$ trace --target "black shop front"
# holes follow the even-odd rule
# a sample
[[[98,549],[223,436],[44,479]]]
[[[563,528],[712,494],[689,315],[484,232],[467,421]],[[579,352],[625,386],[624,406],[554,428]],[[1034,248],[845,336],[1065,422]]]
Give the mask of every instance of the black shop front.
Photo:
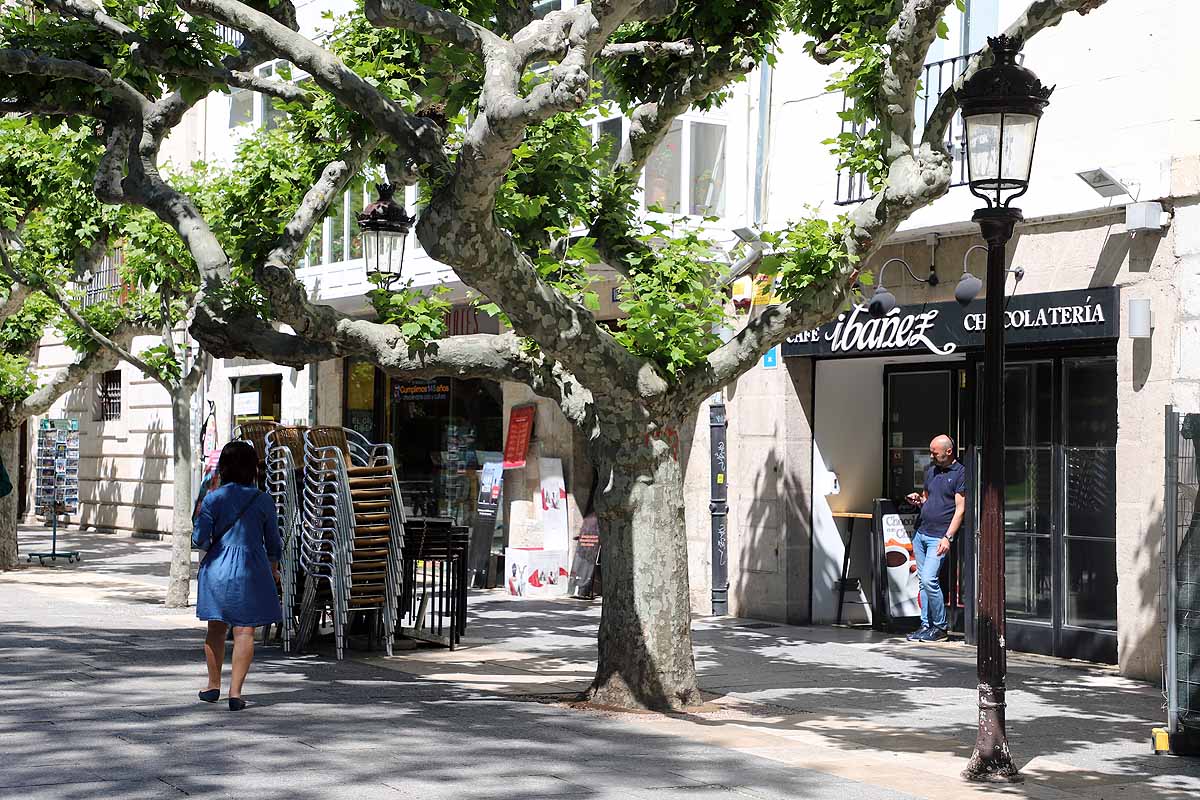
[[[1009,648],[1109,663],[1116,661],[1116,483],[1118,290],[1110,287],[1010,297],[1006,311],[1007,359],[1003,402],[1006,425],[1005,564]],[[828,324],[793,337],[782,348],[783,357],[814,359],[814,476],[823,469],[842,475],[837,494],[814,499],[813,609],[828,601],[829,575],[841,569],[821,562],[821,515],[860,510],[875,497],[886,498],[905,511],[904,496],[921,488],[931,438],[945,432],[955,439],[972,488],[964,535],[959,536],[942,575],[953,628],[974,641],[979,418],[989,398],[982,396],[983,302],[964,307],[954,301],[896,308],[883,319],[871,319],[863,306],[850,309]],[[871,550],[852,548],[851,560],[871,560]]]

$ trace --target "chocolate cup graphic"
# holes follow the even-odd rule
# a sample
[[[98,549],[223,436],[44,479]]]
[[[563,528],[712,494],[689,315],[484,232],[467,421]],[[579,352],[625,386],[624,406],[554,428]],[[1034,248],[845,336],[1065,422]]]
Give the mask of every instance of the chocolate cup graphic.
[[[894,568],[903,567],[908,561],[908,555],[906,551],[896,549],[887,551],[885,555],[885,562],[888,568]]]

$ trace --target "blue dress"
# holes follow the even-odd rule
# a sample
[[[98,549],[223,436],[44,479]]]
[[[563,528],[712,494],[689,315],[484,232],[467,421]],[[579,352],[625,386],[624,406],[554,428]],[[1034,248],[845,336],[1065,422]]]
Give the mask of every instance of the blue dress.
[[[197,618],[204,620],[217,620],[233,626],[264,626],[281,620],[281,607],[270,564],[282,560],[282,546],[274,503],[269,495],[250,486],[229,484],[206,494],[202,503],[193,534],[193,543],[200,548],[208,547],[215,532],[226,531],[200,564],[198,575]],[[233,526],[228,525],[244,507],[245,511]]]

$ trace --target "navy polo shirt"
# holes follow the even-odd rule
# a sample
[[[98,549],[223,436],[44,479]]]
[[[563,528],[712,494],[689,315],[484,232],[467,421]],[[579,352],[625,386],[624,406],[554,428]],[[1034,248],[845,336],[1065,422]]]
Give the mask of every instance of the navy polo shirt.
[[[966,474],[964,466],[960,462],[956,461],[944,469],[932,463],[926,468],[924,489],[927,494],[927,499],[920,509],[918,530],[926,535],[940,538],[946,534],[955,512],[955,494],[966,495]]]

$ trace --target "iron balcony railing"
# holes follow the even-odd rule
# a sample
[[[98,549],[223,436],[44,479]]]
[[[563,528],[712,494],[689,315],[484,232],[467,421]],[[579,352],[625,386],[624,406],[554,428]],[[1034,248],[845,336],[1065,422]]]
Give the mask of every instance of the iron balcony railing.
[[[222,41],[235,47],[241,47],[244,37],[241,31],[218,23],[216,27],[218,36]]]
[[[924,69],[915,107],[917,122],[915,137],[919,139],[941,96],[965,70],[973,53],[927,64]],[[964,185],[967,181],[967,168],[965,156],[965,129],[961,113],[957,112],[946,130],[945,146],[952,159],[952,186]],[[843,205],[861,202],[871,196],[871,191],[866,175],[840,169],[837,175],[837,205]],[[849,121],[843,121],[841,133],[852,133],[860,137],[869,132],[872,124],[857,125]],[[847,109],[847,101],[843,98],[843,112]]]
[[[121,287],[120,268],[123,264],[123,248],[115,248],[112,252],[106,255],[91,276],[90,280],[83,288],[82,306],[87,307],[107,301],[116,297]]]

